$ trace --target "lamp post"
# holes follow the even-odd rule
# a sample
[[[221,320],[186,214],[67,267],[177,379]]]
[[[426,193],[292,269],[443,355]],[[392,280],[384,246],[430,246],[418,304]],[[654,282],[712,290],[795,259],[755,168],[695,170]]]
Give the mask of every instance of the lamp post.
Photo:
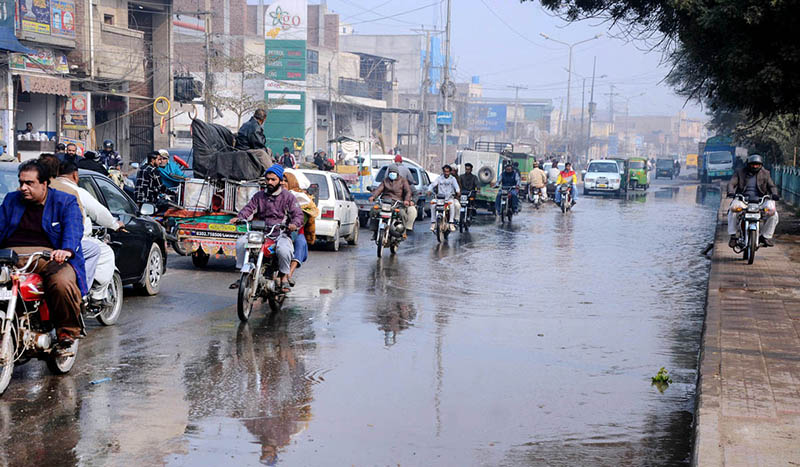
[[[571,90],[572,56],[573,48],[578,45],[600,38],[603,34],[598,34],[590,38],[572,43],[564,42],[553,38],[543,33],[539,34],[544,38],[565,46],[569,48],[568,69],[568,81],[566,109],[565,143],[566,160],[569,160],[569,122]]]

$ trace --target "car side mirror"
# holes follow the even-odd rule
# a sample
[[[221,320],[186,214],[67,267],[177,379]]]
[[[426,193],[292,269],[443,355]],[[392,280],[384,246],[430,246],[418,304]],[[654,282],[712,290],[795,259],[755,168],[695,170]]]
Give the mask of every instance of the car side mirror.
[[[143,203],[140,209],[140,214],[144,216],[152,216],[156,211],[155,207],[153,204],[147,203]]]
[[[130,167],[138,170],[140,168],[140,164],[136,162],[132,162],[131,164],[130,162]]]

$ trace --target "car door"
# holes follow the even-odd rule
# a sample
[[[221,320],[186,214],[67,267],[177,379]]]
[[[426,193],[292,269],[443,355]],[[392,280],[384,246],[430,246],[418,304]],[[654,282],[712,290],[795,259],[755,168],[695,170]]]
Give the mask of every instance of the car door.
[[[335,217],[339,222],[341,227],[340,232],[344,235],[348,230],[347,223],[348,223],[346,210],[344,208],[344,193],[340,182],[338,178],[332,176],[330,180],[333,186],[334,193],[335,213]]]
[[[102,196],[102,201],[113,215],[123,222],[125,231],[110,232],[112,247],[115,251],[117,267],[124,282],[139,279],[143,273],[147,256],[152,243],[151,239],[155,234],[153,225],[144,219],[138,218],[138,211],[135,204],[112,182],[104,177],[92,176],[92,180]]]
[[[344,193],[345,197],[344,206],[348,216],[349,222],[354,223],[358,217],[358,208],[354,198],[347,185],[344,181],[340,179]]]

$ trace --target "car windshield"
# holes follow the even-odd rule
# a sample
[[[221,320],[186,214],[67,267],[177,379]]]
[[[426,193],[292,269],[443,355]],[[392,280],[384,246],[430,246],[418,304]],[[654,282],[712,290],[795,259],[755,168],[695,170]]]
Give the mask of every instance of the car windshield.
[[[1,203],[7,194],[16,190],[19,188],[19,182],[18,175],[16,171],[10,171],[4,170],[0,172],[0,201]]]
[[[657,168],[666,169],[672,168],[675,166],[674,165],[673,161],[669,160],[665,160],[661,159],[663,160],[657,160],[656,164]]]
[[[616,173],[618,169],[616,163],[612,162],[596,162],[590,164],[588,168],[588,173]]]
[[[325,175],[321,174],[311,173],[305,172],[306,177],[309,179],[310,183],[318,185],[319,192],[318,199],[321,200],[328,200],[330,196],[328,189],[328,185],[327,180]]]
[[[389,166],[383,166],[380,170],[375,178],[375,185],[381,184],[386,175]],[[408,168],[414,180],[414,185],[418,185],[419,181],[417,170],[414,168]]]
[[[708,158],[708,163],[713,164],[721,164],[732,163],[732,154],[728,152],[721,151],[717,152],[711,152],[707,154]]]
[[[643,169],[645,166],[645,162],[643,161],[630,161],[629,166],[632,169]]]

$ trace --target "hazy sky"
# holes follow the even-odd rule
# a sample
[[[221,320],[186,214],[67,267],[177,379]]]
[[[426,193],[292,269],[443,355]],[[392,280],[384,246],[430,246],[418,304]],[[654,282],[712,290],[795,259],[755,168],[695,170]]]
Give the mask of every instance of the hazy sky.
[[[520,4],[518,0],[452,0],[452,19],[451,48],[458,81],[468,81],[472,75],[479,75],[486,96],[513,96],[513,90],[506,87],[512,84],[524,85],[530,89],[520,91],[520,97],[566,98],[568,47],[543,39],[540,32],[569,44],[604,33],[600,38],[573,48],[573,67],[572,108],[580,108],[582,78],[587,77],[587,103],[593,58],[597,56],[597,76],[608,75],[595,81],[595,99],[601,112],[608,108],[610,85],[615,84],[617,112],[625,112],[625,97],[630,97],[630,115],[654,115],[675,114],[683,108],[690,117],[704,118],[704,111],[693,102],[684,107],[684,99],[676,96],[666,84],[660,83],[669,68],[661,63],[662,56],[659,51],[647,52],[643,44],[627,43],[621,39],[609,37],[608,26],[597,21],[568,24],[544,10],[537,1]],[[328,0],[328,9],[340,14],[340,21],[353,24],[357,34],[404,34],[422,26],[444,30],[447,2],[427,0]]]

